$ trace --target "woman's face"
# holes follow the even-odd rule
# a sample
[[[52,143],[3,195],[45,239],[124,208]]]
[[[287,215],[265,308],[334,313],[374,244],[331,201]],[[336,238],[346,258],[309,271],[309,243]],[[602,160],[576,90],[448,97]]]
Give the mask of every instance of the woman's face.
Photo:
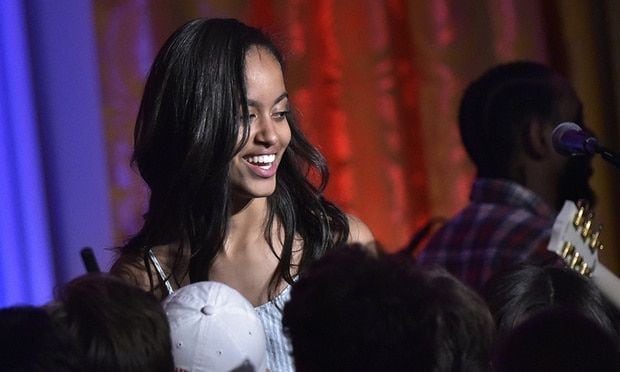
[[[249,135],[247,142],[232,159],[229,174],[232,188],[235,195],[247,198],[267,197],[275,191],[277,169],[291,138],[291,132],[286,116],[289,109],[288,97],[284,83],[282,70],[280,64],[268,50],[258,47],[251,47],[246,55],[245,70],[246,90],[247,94]],[[238,141],[241,142],[243,131],[240,127]]]

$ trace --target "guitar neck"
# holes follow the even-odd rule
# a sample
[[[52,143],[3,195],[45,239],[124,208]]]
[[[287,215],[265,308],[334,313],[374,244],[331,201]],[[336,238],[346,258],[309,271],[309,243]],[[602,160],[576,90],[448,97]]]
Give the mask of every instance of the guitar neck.
[[[620,278],[599,262],[598,258],[598,251],[603,248],[600,239],[600,228],[594,228],[592,223],[593,215],[584,205],[577,206],[572,201],[566,201],[554,223],[548,249],[562,258],[567,266],[590,278],[598,289],[620,310]]]
[[[599,289],[616,307],[616,308],[620,309],[620,278],[612,272],[599,262],[596,268],[591,274],[591,278],[594,283]]]

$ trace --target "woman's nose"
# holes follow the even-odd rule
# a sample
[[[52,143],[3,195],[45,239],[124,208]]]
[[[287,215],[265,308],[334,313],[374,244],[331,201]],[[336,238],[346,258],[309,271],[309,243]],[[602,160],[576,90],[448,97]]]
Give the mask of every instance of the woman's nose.
[[[272,117],[267,115],[257,123],[257,131],[255,137],[256,141],[267,146],[271,146],[277,142],[278,138],[275,121]]]

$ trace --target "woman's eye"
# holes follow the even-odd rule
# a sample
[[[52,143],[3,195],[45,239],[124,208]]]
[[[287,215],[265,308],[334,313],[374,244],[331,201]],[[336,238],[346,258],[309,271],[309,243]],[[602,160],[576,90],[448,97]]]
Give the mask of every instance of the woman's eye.
[[[257,115],[255,114],[250,113],[246,116],[242,116],[241,118],[243,122],[251,123],[256,119]]]
[[[281,120],[286,118],[286,115],[290,112],[287,110],[283,111],[280,111],[273,114],[274,118],[277,120]]]

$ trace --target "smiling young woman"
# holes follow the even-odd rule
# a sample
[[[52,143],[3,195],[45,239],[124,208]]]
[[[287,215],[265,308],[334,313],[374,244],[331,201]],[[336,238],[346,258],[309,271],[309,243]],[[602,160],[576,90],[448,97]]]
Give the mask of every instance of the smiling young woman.
[[[354,217],[347,215],[322,196],[329,176],[324,158],[307,140],[299,128],[292,113],[284,81],[282,56],[271,40],[258,30],[231,19],[198,19],[183,25],[167,41],[157,56],[147,81],[134,133],[135,146],[133,160],[150,190],[149,206],[141,229],[125,246],[121,247],[112,272],[164,298],[178,288],[192,282],[208,280],[223,282],[239,291],[254,305],[265,327],[269,348],[269,367],[272,371],[293,370],[289,346],[281,331],[281,310],[288,297],[290,285],[298,274],[329,250],[355,241],[372,247],[373,237],[367,226]],[[310,172],[319,175],[317,185],[306,178]]]

